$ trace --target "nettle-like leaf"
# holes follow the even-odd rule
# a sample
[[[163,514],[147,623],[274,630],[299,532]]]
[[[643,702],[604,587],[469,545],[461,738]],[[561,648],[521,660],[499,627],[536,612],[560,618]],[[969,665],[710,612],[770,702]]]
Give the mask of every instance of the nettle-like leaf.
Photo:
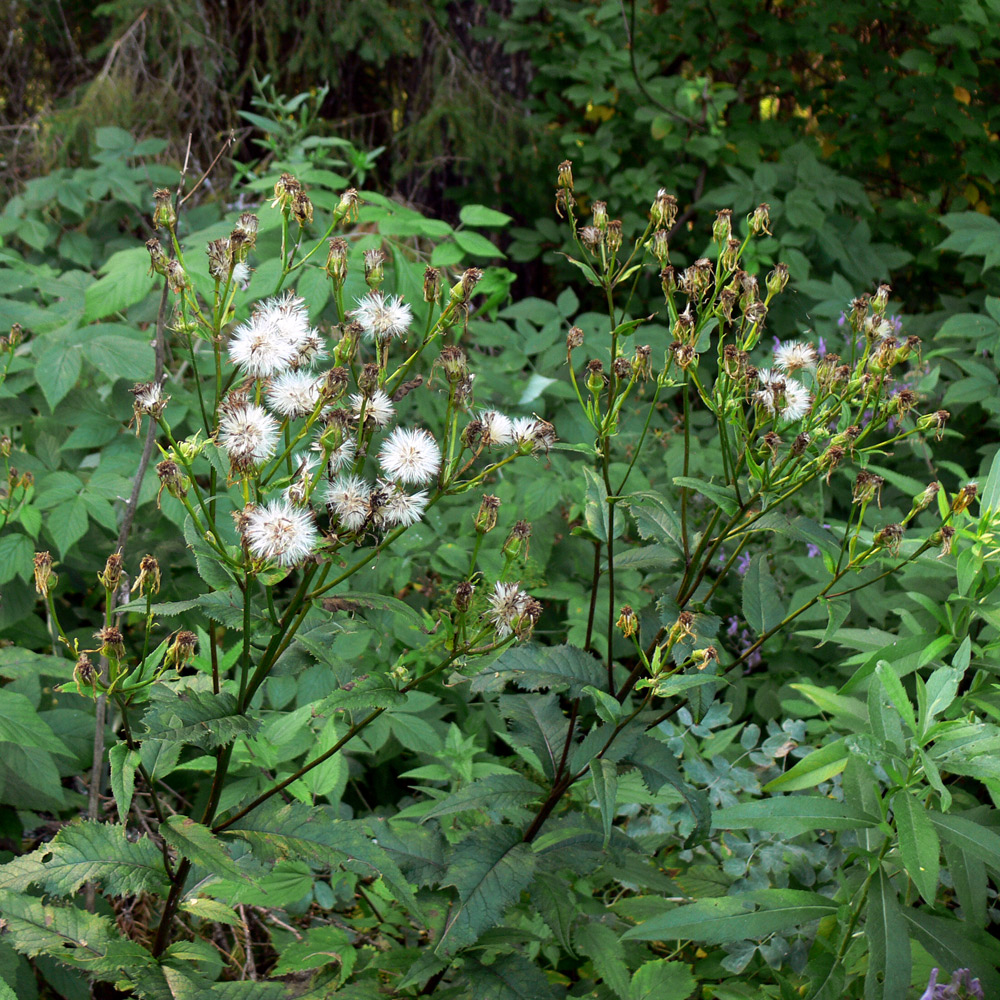
[[[48,893],[71,896],[86,882],[99,883],[108,894],[134,894],[145,891],[156,893],[166,891],[169,886],[161,852],[149,837],[127,840],[123,825],[84,821],[64,827],[51,842],[0,867],[0,889],[22,892],[35,885]]]
[[[563,753],[568,723],[554,694],[546,695],[506,695],[500,697],[500,709],[508,724],[508,740],[518,751],[528,751],[524,755],[532,765],[538,767],[549,780],[553,780]]]
[[[110,918],[73,906],[59,907],[45,905],[38,899],[19,892],[0,889],[0,916],[3,920],[4,939],[29,958],[45,955],[102,980],[113,980],[126,970],[132,971],[155,964],[152,955],[143,947],[122,937]]]
[[[176,849],[180,855],[187,858],[195,864],[220,877],[240,879],[245,877],[229,854],[226,848],[207,827],[187,817],[176,815],[167,818],[159,827],[159,832],[166,842]]]
[[[458,900],[451,911],[436,950],[439,954],[449,955],[472,943],[485,931],[499,924],[507,910],[531,882],[535,870],[536,858],[531,846],[523,842],[522,835],[517,828],[509,826],[493,826],[476,829],[458,844],[442,884],[454,886],[458,893]]]
[[[142,720],[150,738],[212,749],[229,744],[239,736],[251,736],[257,727],[256,721],[236,713],[236,697],[227,691],[217,694],[164,684],[156,684],[151,690],[151,706]]]
[[[586,686],[600,687],[606,683],[606,674],[600,662],[591,654],[571,645],[543,647],[536,644],[529,643],[507,647],[501,656],[473,680],[473,690],[494,689],[499,682],[508,681],[525,691],[548,689],[554,692],[566,691],[571,698],[579,697]]]
[[[437,885],[444,876],[446,869],[444,858],[444,839],[437,828],[420,826],[415,823],[377,819],[366,822],[366,830],[371,833],[374,842],[394,860],[403,874],[415,885]]]
[[[537,965],[518,954],[508,954],[487,965],[471,959],[463,969],[462,983],[466,990],[465,995],[474,997],[478,1000],[553,1000],[559,996]]]
[[[538,785],[519,774],[493,774],[474,780],[438,802],[421,817],[421,822],[444,815],[473,810],[485,810],[490,816],[500,817],[521,809],[544,794],[544,790]]]
[[[342,865],[365,876],[380,876],[392,895],[415,915],[420,917],[420,910],[411,886],[394,861],[360,823],[337,820],[331,810],[309,807],[299,802],[275,806],[266,804],[235,823],[223,832],[224,837],[237,837],[247,842],[258,859],[268,861],[291,859],[322,867]]]

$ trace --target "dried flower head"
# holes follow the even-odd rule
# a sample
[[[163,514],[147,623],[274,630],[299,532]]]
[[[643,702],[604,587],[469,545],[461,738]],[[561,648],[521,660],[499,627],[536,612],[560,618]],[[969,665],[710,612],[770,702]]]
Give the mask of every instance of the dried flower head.
[[[58,576],[52,572],[53,561],[49,551],[35,552],[33,561],[35,586],[36,592],[44,598],[48,597],[50,590],[58,583]]]
[[[774,350],[774,365],[778,370],[789,374],[799,370],[806,369],[811,370],[815,368],[817,361],[817,353],[814,347],[810,344],[798,341],[786,341],[779,344]]]
[[[499,639],[504,639],[513,634],[520,640],[530,633],[541,611],[541,606],[525,592],[521,590],[519,583],[509,583],[497,582],[493,591],[487,599],[490,609],[486,614]]]

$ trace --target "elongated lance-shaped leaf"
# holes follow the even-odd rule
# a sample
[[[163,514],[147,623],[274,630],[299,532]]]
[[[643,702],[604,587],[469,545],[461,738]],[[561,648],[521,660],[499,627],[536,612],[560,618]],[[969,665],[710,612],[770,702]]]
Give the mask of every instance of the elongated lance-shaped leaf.
[[[1000,874],[1000,836],[993,829],[957,813],[940,813],[932,809],[927,812],[929,819],[943,839],[973,857],[977,858],[995,872]]]
[[[996,954],[997,948],[996,939],[985,931],[975,927],[969,922],[932,915],[913,907],[901,909],[902,916],[912,936],[931,954],[939,968],[951,970],[968,967],[974,976],[980,979],[985,998],[1000,997],[1000,974],[997,970]]]
[[[795,791],[814,787],[844,770],[847,764],[849,754],[843,737],[814,751],[799,761],[785,773],[764,786],[765,791]]]
[[[23,892],[33,885],[48,893],[71,896],[86,882],[98,883],[109,894],[130,895],[145,891],[156,893],[170,888],[161,852],[150,838],[126,839],[124,825],[84,821],[66,826],[47,844],[0,867],[0,889]]]
[[[626,932],[622,939],[641,940],[685,939],[711,943],[724,943],[750,939],[759,939],[775,932],[802,925],[836,912],[837,906],[833,901],[816,893],[789,889],[766,889],[719,898],[704,899],[653,917]]]
[[[877,825],[879,820],[840,802],[817,795],[788,795],[755,800],[716,810],[712,815],[713,829],[754,829],[771,832],[779,832],[792,836],[814,830],[835,830],[860,829]]]
[[[371,835],[375,843],[391,857],[410,881],[418,885],[436,885],[444,875],[446,868],[444,860],[444,839],[438,829],[398,820],[371,819],[365,822],[365,831]]]
[[[506,912],[532,880],[536,858],[530,846],[523,842],[520,830],[509,825],[477,828],[457,845],[453,858],[442,884],[455,886],[459,899],[451,910],[443,933],[436,947],[437,954],[448,955],[472,943],[485,931],[497,925]]]
[[[753,559],[743,581],[743,595],[742,606],[745,619],[752,629],[759,635],[765,633],[780,622],[785,611],[778,597],[775,582],[767,567],[764,554]]]
[[[904,788],[893,795],[892,802],[894,820],[899,840],[900,852],[907,872],[927,903],[933,905],[936,897],[940,866],[940,845],[937,833],[922,803]]]
[[[590,762],[590,768],[594,793],[600,811],[604,833],[604,844],[606,848],[610,840],[612,827],[615,816],[618,782],[616,765],[612,762],[601,758],[596,758]]]
[[[565,994],[556,992],[538,965],[516,953],[503,956],[487,966],[470,956],[463,969],[463,996],[474,997],[478,1000],[552,1000]]]
[[[45,905],[38,899],[19,892],[0,890],[0,916],[4,920],[5,938],[18,951],[30,958],[44,954],[105,981],[117,978],[121,972],[154,965],[155,961],[149,951],[138,944],[122,937],[111,919],[74,906],[59,907]]]
[[[871,880],[865,916],[865,932],[869,945],[869,963],[865,983],[865,1000],[905,1000],[909,989],[911,965],[909,936],[899,906],[896,891],[881,865]]]

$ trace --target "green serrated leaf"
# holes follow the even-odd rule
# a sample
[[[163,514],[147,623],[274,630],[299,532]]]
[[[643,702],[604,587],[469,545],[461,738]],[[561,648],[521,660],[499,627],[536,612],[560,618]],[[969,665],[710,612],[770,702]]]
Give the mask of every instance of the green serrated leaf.
[[[939,862],[940,846],[938,836],[923,804],[905,788],[892,796],[892,806],[902,859],[908,874],[928,904],[933,905],[936,897],[940,866]]]
[[[501,679],[512,682],[525,691],[548,689],[559,692],[566,691],[571,698],[579,697],[586,686],[599,687],[606,683],[606,674],[600,662],[591,654],[571,645],[543,646],[533,643],[509,646],[501,655],[473,680],[473,691],[481,690],[486,684],[492,685]]]
[[[109,751],[111,785],[121,823],[126,824],[134,790],[136,769],[140,761],[139,750],[129,748],[126,743],[117,743]]]
[[[610,761],[600,758],[590,761],[590,768],[593,790],[601,814],[605,847],[609,843],[613,824],[616,812],[616,805],[618,782],[616,765]]]
[[[160,740],[167,740],[209,749],[227,745],[241,735],[251,735],[257,726],[257,721],[236,713],[236,697],[228,692],[215,694],[160,683],[151,688],[151,706],[143,719],[149,738]]]
[[[177,850],[180,855],[187,858],[195,864],[220,877],[239,879],[245,878],[224,846],[207,827],[187,817],[176,815],[166,818],[159,828],[159,832],[165,841]]]
[[[688,965],[682,962],[665,959],[659,959],[644,963],[632,976],[628,1000],[687,1000],[695,989],[697,982]]]
[[[776,585],[767,567],[766,554],[760,554],[752,560],[743,580],[742,606],[744,617],[756,634],[762,635],[780,622],[784,615],[784,609],[778,598]]]
[[[522,808],[543,795],[543,788],[519,774],[492,774],[472,781],[437,803],[421,817],[421,822],[444,815],[473,810],[483,810],[498,816],[503,815],[505,811]]]
[[[865,913],[865,932],[869,945],[869,962],[865,982],[865,1000],[906,1000],[909,991],[911,964],[909,937],[899,906],[896,892],[885,870],[881,866],[870,883],[868,901]]]
[[[573,936],[574,945],[578,953],[589,958],[599,978],[622,1000],[629,1000],[630,982],[628,968],[625,958],[625,951],[618,934],[607,925],[596,920],[592,919],[579,924]]]
[[[441,955],[449,955],[476,941],[483,932],[497,925],[507,910],[531,882],[537,859],[530,846],[523,842],[521,831],[509,825],[477,828],[458,844],[442,884],[454,886],[458,893],[458,901],[451,909],[443,932],[434,951]]]

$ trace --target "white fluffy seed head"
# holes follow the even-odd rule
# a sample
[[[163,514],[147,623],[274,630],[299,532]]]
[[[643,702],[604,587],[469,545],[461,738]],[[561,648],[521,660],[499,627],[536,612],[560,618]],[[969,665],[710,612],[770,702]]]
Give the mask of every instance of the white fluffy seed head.
[[[356,417],[360,418],[363,407],[366,422],[370,420],[377,426],[382,427],[391,422],[394,416],[394,408],[390,399],[382,390],[377,390],[367,399],[361,394],[353,394],[350,398],[352,409]]]
[[[258,465],[274,455],[279,437],[279,426],[276,420],[261,407],[251,402],[224,407],[220,416],[217,437],[218,444],[226,451],[234,467],[245,470]]]
[[[234,333],[229,345],[230,359],[248,375],[259,378],[275,375],[285,370],[295,362],[304,341],[311,332],[303,301],[289,293],[280,298],[270,299],[258,304],[250,320],[240,325]]]
[[[520,620],[529,608],[531,600],[530,595],[520,589],[520,584],[497,582],[492,593],[488,596],[487,601],[490,607],[487,617],[500,639],[507,638],[519,628]]]
[[[356,452],[356,443],[353,438],[345,437],[341,443],[327,455],[328,471],[331,476],[335,475],[353,462]],[[322,451],[322,445],[317,441],[312,447],[318,451]]]
[[[355,531],[361,528],[367,519],[369,511],[369,500],[371,489],[368,483],[358,477],[351,475],[343,475],[334,480],[327,489],[326,500],[342,527],[349,531]]]
[[[318,536],[309,508],[298,508],[284,501],[272,501],[265,506],[251,509],[243,520],[243,535],[249,551],[258,558],[276,562],[283,566],[296,565],[309,556],[315,547]]]
[[[399,296],[387,297],[377,290],[373,290],[358,301],[352,317],[361,325],[364,336],[370,340],[382,341],[404,336],[412,323],[412,310]]]
[[[314,374],[306,371],[287,371],[273,379],[266,392],[268,403],[275,412],[285,417],[296,418],[308,415],[314,410],[319,400],[320,388],[320,381]]]
[[[790,379],[786,383],[784,398],[784,405],[781,411],[782,418],[791,421],[800,420],[809,412],[812,400],[809,392],[803,385]]]
[[[390,477],[404,483],[426,484],[437,474],[441,464],[441,453],[435,440],[426,430],[396,428],[383,443],[378,456],[381,466]]]
[[[479,415],[479,419],[483,426],[482,441],[487,447],[509,445],[513,440],[513,422],[507,415],[495,410],[486,410]]]
[[[398,484],[384,481],[380,481],[378,485],[384,499],[377,516],[381,525],[386,527],[409,526],[419,521],[423,515],[429,500],[428,494],[423,491],[412,494],[406,494]]]
[[[818,359],[816,349],[810,344],[798,341],[786,341],[780,343],[774,350],[774,366],[781,371],[789,373],[804,369],[814,370]]]

